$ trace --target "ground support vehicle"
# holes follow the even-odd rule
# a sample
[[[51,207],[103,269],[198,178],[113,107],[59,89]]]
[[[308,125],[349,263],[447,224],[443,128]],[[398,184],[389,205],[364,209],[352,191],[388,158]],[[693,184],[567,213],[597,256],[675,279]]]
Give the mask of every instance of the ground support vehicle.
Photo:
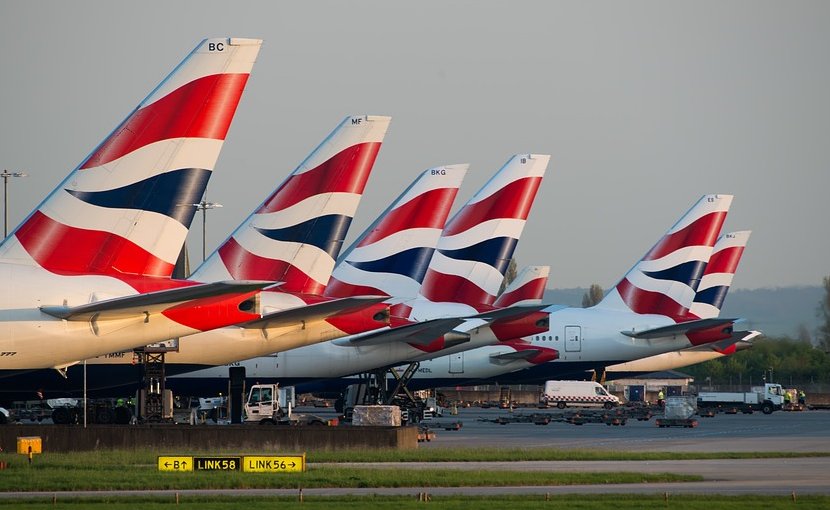
[[[281,388],[276,384],[255,384],[250,388],[244,408],[244,423],[251,423],[294,426],[311,425],[321,426],[330,425],[336,425],[336,420],[330,420],[311,414],[293,412],[293,388]]]
[[[754,387],[748,392],[699,392],[697,396],[697,405],[699,409],[713,408],[718,411],[733,414],[739,412],[749,414],[755,411],[761,411],[765,414],[769,414],[783,407],[783,392],[781,384],[767,383],[762,387]]]
[[[569,416],[568,422],[574,425],[583,425],[589,423],[598,423],[605,424],[609,426],[624,426],[627,421],[627,417],[622,413],[592,412],[588,413],[575,413]]]
[[[130,424],[133,418],[133,410],[127,404],[127,399],[86,399],[86,423],[110,425],[115,424]],[[50,416],[54,424],[59,425],[84,423],[84,399],[64,398],[46,400],[46,402],[51,411]]]
[[[426,420],[428,421],[423,421],[419,424],[428,428],[437,429],[442,429],[446,431],[455,431],[460,430],[463,426],[463,422],[459,421],[440,421]]]
[[[609,394],[605,387],[594,381],[546,381],[540,400],[540,407],[548,407],[555,406],[561,409],[571,406],[601,406],[608,410],[621,404],[619,397]]]
[[[430,442],[436,438],[436,433],[431,430],[429,426],[422,424],[418,426],[418,431],[417,442]]]
[[[698,421],[692,417],[697,411],[697,400],[695,397],[683,396],[671,396],[666,399],[663,411],[663,416],[656,419],[657,426],[661,428],[672,427],[694,428],[698,425]]]
[[[696,419],[692,418],[681,419],[681,418],[672,419],[666,418],[657,418],[656,421],[657,426],[661,428],[674,427],[692,428],[697,427],[699,423]]]
[[[34,422],[41,422],[45,419],[51,419],[52,409],[45,400],[30,400],[28,401],[18,401],[12,402],[12,407],[8,409],[9,417],[9,421],[16,422],[23,422],[27,421]]]

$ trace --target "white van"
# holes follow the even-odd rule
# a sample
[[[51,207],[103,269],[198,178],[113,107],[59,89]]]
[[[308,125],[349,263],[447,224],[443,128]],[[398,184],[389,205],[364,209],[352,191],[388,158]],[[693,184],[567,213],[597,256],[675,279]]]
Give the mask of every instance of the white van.
[[[562,410],[568,406],[600,406],[609,409],[620,404],[620,399],[610,393],[599,383],[591,381],[546,381],[544,391],[540,399],[540,405],[549,407],[555,405]]]

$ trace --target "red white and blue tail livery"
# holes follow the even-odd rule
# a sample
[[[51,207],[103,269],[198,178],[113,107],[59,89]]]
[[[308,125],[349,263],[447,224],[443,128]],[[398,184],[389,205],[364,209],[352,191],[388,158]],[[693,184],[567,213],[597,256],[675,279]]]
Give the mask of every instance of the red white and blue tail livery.
[[[383,116],[351,116],[344,119],[332,133],[289,176],[191,277],[200,281],[239,280],[271,280],[284,282],[279,290],[321,295],[329,279],[347,231],[363,193],[365,186],[391,119]]]
[[[450,221],[445,228],[422,284],[421,295],[431,302],[454,302],[475,306],[480,304],[491,305],[495,300],[508,265],[525,225],[531,207],[549,162],[551,156],[536,154],[514,155],[502,168]]]
[[[495,300],[494,306],[499,308],[520,305],[538,304],[542,302],[550,271],[550,266],[526,266]]]
[[[704,195],[622,279],[597,306],[606,309],[629,310],[638,314],[651,314],[667,316],[679,321],[685,317],[691,307],[695,294],[732,201],[732,195]]]
[[[431,168],[423,172],[378,218],[355,242],[342,256],[325,291],[325,296],[342,297],[361,295],[382,295],[400,298],[413,298],[417,295],[460,186],[468,168],[465,163]]]
[[[692,315],[699,318],[709,318],[718,317],[724,301],[731,285],[736,271],[749,239],[751,230],[727,233],[721,236],[715,245],[695,297],[691,310]]]
[[[0,247],[0,257],[20,263],[35,264],[56,275],[101,274],[119,277],[127,275],[170,277],[196,210],[193,204],[201,199],[219,154],[261,44],[259,40],[223,38],[203,40],[61,184],[38,206]]]
[[[215,164],[262,42],[255,39],[216,38],[203,40],[27,218],[0,246],[0,311],[0,373],[6,370],[63,367],[86,358],[260,318],[258,291],[272,282],[229,282],[204,285],[169,279],[199,201]]]

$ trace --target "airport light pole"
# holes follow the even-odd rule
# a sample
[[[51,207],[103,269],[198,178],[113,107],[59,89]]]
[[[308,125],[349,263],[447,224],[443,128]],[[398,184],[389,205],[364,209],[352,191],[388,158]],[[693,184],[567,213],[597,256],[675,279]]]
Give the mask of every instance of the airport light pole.
[[[2,176],[4,183],[4,240],[8,235],[8,181],[10,177],[25,177],[28,175],[23,172],[9,172],[8,170],[4,169],[0,176]]]
[[[220,208],[224,206],[222,204],[211,202],[207,202],[204,198],[201,202],[191,205],[202,211],[203,221],[202,251],[203,253],[203,263],[206,259],[206,211],[209,209]]]

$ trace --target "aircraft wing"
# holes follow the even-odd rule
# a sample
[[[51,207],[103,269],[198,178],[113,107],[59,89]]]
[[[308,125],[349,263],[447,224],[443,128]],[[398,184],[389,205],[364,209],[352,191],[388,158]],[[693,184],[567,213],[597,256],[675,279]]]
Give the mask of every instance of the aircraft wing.
[[[323,320],[341,314],[353,312],[370,305],[385,301],[389,297],[377,296],[360,296],[324,301],[290,309],[273,312],[264,315],[259,319],[237,325],[244,328],[253,329],[262,329],[284,327],[294,325],[301,321],[310,321]]]
[[[72,321],[88,321],[93,319],[99,321],[123,319],[163,312],[174,305],[194,300],[233,294],[240,294],[257,290],[276,285],[273,281],[247,281],[241,280],[207,283],[114,298],[90,303],[73,307],[63,306],[43,306],[39,309],[44,313],[60,319]]]
[[[747,343],[747,347],[751,345],[751,341],[762,334],[760,331],[750,330],[752,331],[737,331],[733,332],[731,337],[726,339],[710,343],[703,344],[690,348],[684,350],[689,351],[700,351],[704,352],[713,351],[721,351],[736,343],[743,342]]]
[[[639,331],[621,331],[621,333],[632,338],[643,339],[650,339],[685,334],[693,331],[707,329],[722,325],[732,324],[739,319],[736,318],[709,318],[685,322]]]
[[[541,351],[537,349],[523,349],[525,350],[490,355],[490,363],[498,365],[503,365],[515,361],[528,360],[538,355]]]
[[[347,339],[343,339],[343,343],[336,341],[339,345],[361,346],[385,344],[393,342],[401,342],[423,344],[427,344],[450,332],[457,326],[464,322],[465,318],[442,318],[409,324],[395,328],[378,330],[355,336]],[[469,335],[465,336],[469,341]]]

